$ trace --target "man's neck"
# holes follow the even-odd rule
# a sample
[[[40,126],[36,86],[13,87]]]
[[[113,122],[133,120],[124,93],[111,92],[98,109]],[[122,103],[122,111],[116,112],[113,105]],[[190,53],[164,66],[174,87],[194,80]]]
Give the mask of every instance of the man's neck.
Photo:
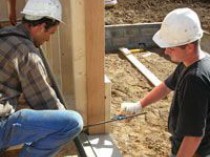
[[[186,67],[187,67],[198,61],[202,59],[206,56],[206,53],[199,48],[197,52],[193,53],[193,55],[191,55],[183,62]]]

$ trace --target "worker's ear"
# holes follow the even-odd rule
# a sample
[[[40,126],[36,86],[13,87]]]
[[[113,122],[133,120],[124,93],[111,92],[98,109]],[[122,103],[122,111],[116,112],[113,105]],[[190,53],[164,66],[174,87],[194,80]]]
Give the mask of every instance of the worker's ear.
[[[44,32],[45,30],[45,25],[47,24],[43,23],[35,26],[33,26],[33,30],[37,32]]]
[[[44,23],[40,24],[40,26],[41,32],[45,32],[46,30],[46,23]]]
[[[190,43],[186,45],[185,49],[188,54],[191,54],[195,52],[196,50],[196,45],[192,43]]]

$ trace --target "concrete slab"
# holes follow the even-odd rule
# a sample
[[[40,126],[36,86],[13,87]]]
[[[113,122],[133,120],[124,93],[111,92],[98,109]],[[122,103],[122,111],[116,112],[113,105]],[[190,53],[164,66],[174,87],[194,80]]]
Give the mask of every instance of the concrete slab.
[[[122,157],[122,156],[118,148],[117,148],[109,134],[105,134],[101,135],[102,134],[98,135],[88,135],[86,141],[84,141],[83,145],[85,150],[88,157]]]

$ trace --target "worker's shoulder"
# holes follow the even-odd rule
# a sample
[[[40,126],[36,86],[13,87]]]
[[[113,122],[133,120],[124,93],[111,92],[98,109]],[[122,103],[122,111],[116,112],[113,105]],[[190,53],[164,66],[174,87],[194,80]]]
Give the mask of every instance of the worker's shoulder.
[[[19,61],[25,61],[38,60],[35,58],[39,58],[40,54],[39,49],[36,47],[35,47],[34,43],[23,34],[20,33],[22,32],[11,31],[7,32],[5,31],[1,34],[0,32],[0,38],[6,38],[1,40],[0,41],[0,47],[5,53],[10,54],[10,57],[13,58],[19,58]],[[7,33],[9,34],[6,34]]]
[[[20,47],[27,47],[25,48],[30,47],[28,48],[33,49],[35,47],[33,42],[32,41],[32,40],[29,35],[30,34],[28,34],[23,30],[18,29],[15,27],[6,27],[8,28],[4,28],[0,30],[0,44],[4,46],[7,45],[13,47],[19,48]]]
[[[5,27],[1,29],[0,30],[0,38],[10,38],[7,40],[18,39],[19,41],[26,40],[30,40],[29,32],[28,34],[26,30],[23,26],[24,25],[19,25],[17,26],[11,26]]]

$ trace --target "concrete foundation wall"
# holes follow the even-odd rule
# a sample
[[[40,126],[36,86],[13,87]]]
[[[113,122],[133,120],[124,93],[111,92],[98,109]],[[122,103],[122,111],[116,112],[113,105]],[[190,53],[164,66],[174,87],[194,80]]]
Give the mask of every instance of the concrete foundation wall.
[[[129,24],[117,25],[113,25],[105,26],[105,48],[106,52],[111,52],[116,51],[121,47],[125,47],[130,49],[141,48],[150,48],[156,46],[158,46],[153,42],[152,38],[154,34],[157,30],[159,30],[161,23],[143,23],[139,24]],[[201,41],[201,46],[203,50],[208,52],[209,54],[210,52],[210,34],[207,32],[205,32],[203,37]]]
[[[210,53],[210,33],[209,32],[205,32],[202,39],[201,40],[201,48],[205,51],[209,53]]]
[[[146,23],[144,24],[134,24],[118,25],[114,25],[106,26],[105,29],[105,43],[106,41],[105,48],[106,52],[109,52],[119,50],[117,49],[121,47],[134,48],[141,48],[145,46],[148,47],[155,46],[155,44],[152,40],[152,37],[156,31],[160,28],[160,23]]]

